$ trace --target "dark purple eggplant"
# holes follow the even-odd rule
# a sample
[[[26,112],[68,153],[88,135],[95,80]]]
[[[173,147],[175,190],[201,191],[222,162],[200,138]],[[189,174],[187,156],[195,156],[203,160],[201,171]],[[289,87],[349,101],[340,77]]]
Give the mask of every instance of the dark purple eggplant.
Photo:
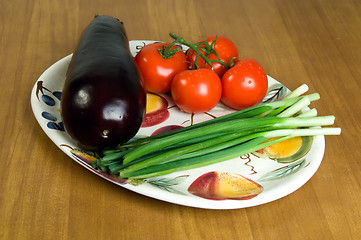
[[[129,49],[129,42],[122,22],[115,18],[108,16],[96,16],[83,33],[74,52],[67,71],[61,102],[61,111],[65,129],[74,140],[83,148],[97,150],[114,146],[125,142],[135,136],[141,126],[145,114],[146,100],[146,94],[141,82],[141,78]]]

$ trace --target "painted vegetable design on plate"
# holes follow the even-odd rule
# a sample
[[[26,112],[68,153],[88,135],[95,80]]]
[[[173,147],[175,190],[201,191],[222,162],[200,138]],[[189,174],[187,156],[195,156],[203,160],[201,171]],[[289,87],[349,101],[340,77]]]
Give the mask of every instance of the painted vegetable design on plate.
[[[228,199],[239,200],[245,200],[250,199],[255,197],[263,191],[263,187],[259,184],[241,175],[227,172],[213,171],[204,174],[197,178],[190,186],[188,190],[191,194],[208,199],[217,200],[224,200]]]
[[[293,162],[303,157],[308,153],[311,148],[313,140],[313,137],[307,136],[302,136],[304,137],[297,136],[275,144],[262,149],[255,152],[253,154],[261,158],[270,159],[274,160],[280,163],[288,163]]]
[[[43,102],[48,108],[52,109],[56,108],[56,113],[60,113],[60,107],[59,107],[61,99],[62,93],[63,92],[57,91],[52,91],[47,88],[43,86],[43,81],[38,81],[36,87],[37,85],[36,92],[36,96],[38,100]],[[59,118],[58,114],[51,113],[50,111],[42,111],[41,115],[44,119],[48,120],[47,126],[50,130],[51,129],[62,131],[65,131],[63,123]]]
[[[154,126],[163,122],[169,118],[168,104],[167,100],[163,97],[159,95],[150,93],[147,93],[146,98],[146,113],[141,127],[149,127]]]

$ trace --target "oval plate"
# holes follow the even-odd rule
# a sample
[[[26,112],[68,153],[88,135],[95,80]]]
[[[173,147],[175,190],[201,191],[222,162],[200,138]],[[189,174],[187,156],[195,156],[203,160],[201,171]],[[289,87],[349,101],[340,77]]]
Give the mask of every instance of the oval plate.
[[[92,157],[78,148],[76,144],[65,131],[62,122],[60,108],[61,94],[68,65],[71,59],[70,54],[49,67],[38,79],[31,92],[31,103],[33,112],[42,129],[53,142],[66,154],[72,159],[93,173],[117,185],[146,196],[172,203],[187,206],[210,209],[233,209],[249,207],[267,203],[281,198],[297,190],[309,180],[317,170],[322,160],[325,147],[325,140],[323,136],[314,137],[311,145],[300,156],[299,151],[304,146],[299,146],[297,158],[284,164],[271,158],[261,156],[265,154],[249,154],[231,160],[201,168],[174,173],[141,181],[128,182],[98,171],[93,168],[90,163]],[[175,127],[183,127],[230,113],[233,111],[221,104],[207,113],[193,115],[182,112],[176,107],[170,96],[166,95],[153,96],[153,99],[159,99],[163,102],[157,110],[147,114],[148,124],[140,129],[137,136],[148,136],[155,132]],[[283,97],[289,92],[287,88],[268,75],[269,85],[269,92],[263,101],[274,101]],[[130,50],[134,55],[144,46],[155,41],[130,41]]]

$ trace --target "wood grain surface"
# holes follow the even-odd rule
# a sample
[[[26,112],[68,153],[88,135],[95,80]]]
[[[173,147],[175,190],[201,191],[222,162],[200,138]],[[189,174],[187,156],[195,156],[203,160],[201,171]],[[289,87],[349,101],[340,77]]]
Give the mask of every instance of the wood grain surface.
[[[361,239],[361,146],[360,142],[361,125],[360,120],[361,86],[361,1],[353,0],[187,0],[183,1],[149,0],[145,1],[137,0],[0,0],[0,137],[0,239],[217,239],[242,239],[253,240],[268,239]],[[34,84],[43,71],[55,62],[73,51],[81,32],[96,14],[112,15],[124,21],[130,40],[157,40],[170,41],[169,32],[177,33],[190,41],[196,41],[208,35],[223,35],[235,41],[242,58],[253,58],[260,62],[269,75],[293,89],[304,83],[308,84],[311,92],[319,92],[322,99],[314,104],[320,115],[331,114],[336,115],[336,125],[342,128],[342,135],[326,137],[326,149],[322,164],[310,181],[297,191],[279,200],[255,207],[235,210],[207,210],[181,206],[145,197],[112,184],[91,173],[70,159],[51,142],[35,120],[30,104],[30,93]]]

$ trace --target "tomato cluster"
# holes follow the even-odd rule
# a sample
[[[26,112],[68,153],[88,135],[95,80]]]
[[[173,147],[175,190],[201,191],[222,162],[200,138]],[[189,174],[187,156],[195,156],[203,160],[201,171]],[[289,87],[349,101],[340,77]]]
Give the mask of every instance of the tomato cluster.
[[[170,92],[175,103],[182,110],[189,113],[197,113],[206,112],[212,109],[221,101],[226,105],[230,107],[238,110],[250,107],[259,103],[265,97],[268,87],[267,75],[261,65],[252,59],[238,59],[238,52],[234,43],[226,37],[218,36],[211,36],[194,44],[183,41],[180,42],[190,47],[186,53],[174,44],[166,43],[155,43],[144,46],[135,57],[135,61],[142,76],[144,82],[144,86],[147,91],[155,93],[166,93]]]

